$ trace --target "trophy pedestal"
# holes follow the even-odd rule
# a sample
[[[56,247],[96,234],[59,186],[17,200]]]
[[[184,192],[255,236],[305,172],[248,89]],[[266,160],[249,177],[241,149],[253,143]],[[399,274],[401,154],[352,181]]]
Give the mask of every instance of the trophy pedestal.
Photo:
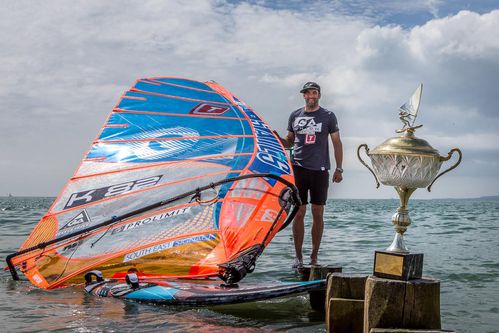
[[[406,281],[414,279],[419,279],[422,277],[423,265],[423,253],[401,253],[382,251],[375,251],[373,275],[377,277],[400,280]]]
[[[370,276],[367,278],[365,286],[364,313],[364,319],[363,332],[373,332],[372,329],[377,328],[382,332],[391,332],[385,328],[393,328],[393,332],[403,332],[407,333],[412,332],[440,332],[441,327],[440,308],[440,281],[429,278],[406,281],[387,279]],[[384,326],[385,330],[381,330]]]

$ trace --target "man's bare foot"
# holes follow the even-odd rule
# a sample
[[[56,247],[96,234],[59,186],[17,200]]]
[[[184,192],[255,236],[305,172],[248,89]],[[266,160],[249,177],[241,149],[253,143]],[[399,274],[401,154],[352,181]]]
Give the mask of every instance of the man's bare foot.
[[[296,258],[295,257],[292,267],[294,270],[298,270],[303,268],[303,263],[302,259]]]

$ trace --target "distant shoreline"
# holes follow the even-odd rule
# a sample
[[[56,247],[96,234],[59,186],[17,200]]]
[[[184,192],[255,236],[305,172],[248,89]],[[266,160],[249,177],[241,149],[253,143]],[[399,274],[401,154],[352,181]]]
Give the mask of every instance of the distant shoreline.
[[[429,200],[463,200],[492,201],[499,200],[499,195],[494,195],[492,196],[471,197],[465,198],[467,197],[457,198],[429,198],[427,199],[423,198],[411,199],[411,201],[416,200],[426,201]],[[393,197],[391,198],[330,198],[327,200],[400,200],[397,198]],[[26,198],[50,198],[55,200],[57,196],[16,196],[0,196],[0,199],[5,199]]]

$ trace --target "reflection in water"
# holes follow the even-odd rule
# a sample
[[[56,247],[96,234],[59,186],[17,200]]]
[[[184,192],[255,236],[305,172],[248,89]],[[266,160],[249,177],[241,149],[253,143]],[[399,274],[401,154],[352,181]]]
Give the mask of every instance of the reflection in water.
[[[78,286],[48,291],[36,289],[27,282],[13,282],[3,273],[2,282],[5,295],[3,304],[0,308],[3,325],[8,331],[27,332],[65,331],[80,332],[93,332],[97,331],[114,332],[138,331],[143,332],[165,331],[172,332],[216,332],[230,328],[230,332],[254,332],[274,330],[289,330],[304,329],[308,331],[323,328],[323,317],[309,308],[308,296],[302,295],[297,297],[283,298],[261,302],[220,306],[194,308],[150,305],[110,298],[101,298],[86,294]]]

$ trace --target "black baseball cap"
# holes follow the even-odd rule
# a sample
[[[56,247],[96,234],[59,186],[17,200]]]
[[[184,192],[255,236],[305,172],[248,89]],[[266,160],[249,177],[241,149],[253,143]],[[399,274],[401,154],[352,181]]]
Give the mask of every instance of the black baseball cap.
[[[321,92],[321,88],[320,87],[317,83],[313,82],[307,82],[300,91],[300,93],[304,93],[306,91],[310,89],[318,90],[319,94]]]

